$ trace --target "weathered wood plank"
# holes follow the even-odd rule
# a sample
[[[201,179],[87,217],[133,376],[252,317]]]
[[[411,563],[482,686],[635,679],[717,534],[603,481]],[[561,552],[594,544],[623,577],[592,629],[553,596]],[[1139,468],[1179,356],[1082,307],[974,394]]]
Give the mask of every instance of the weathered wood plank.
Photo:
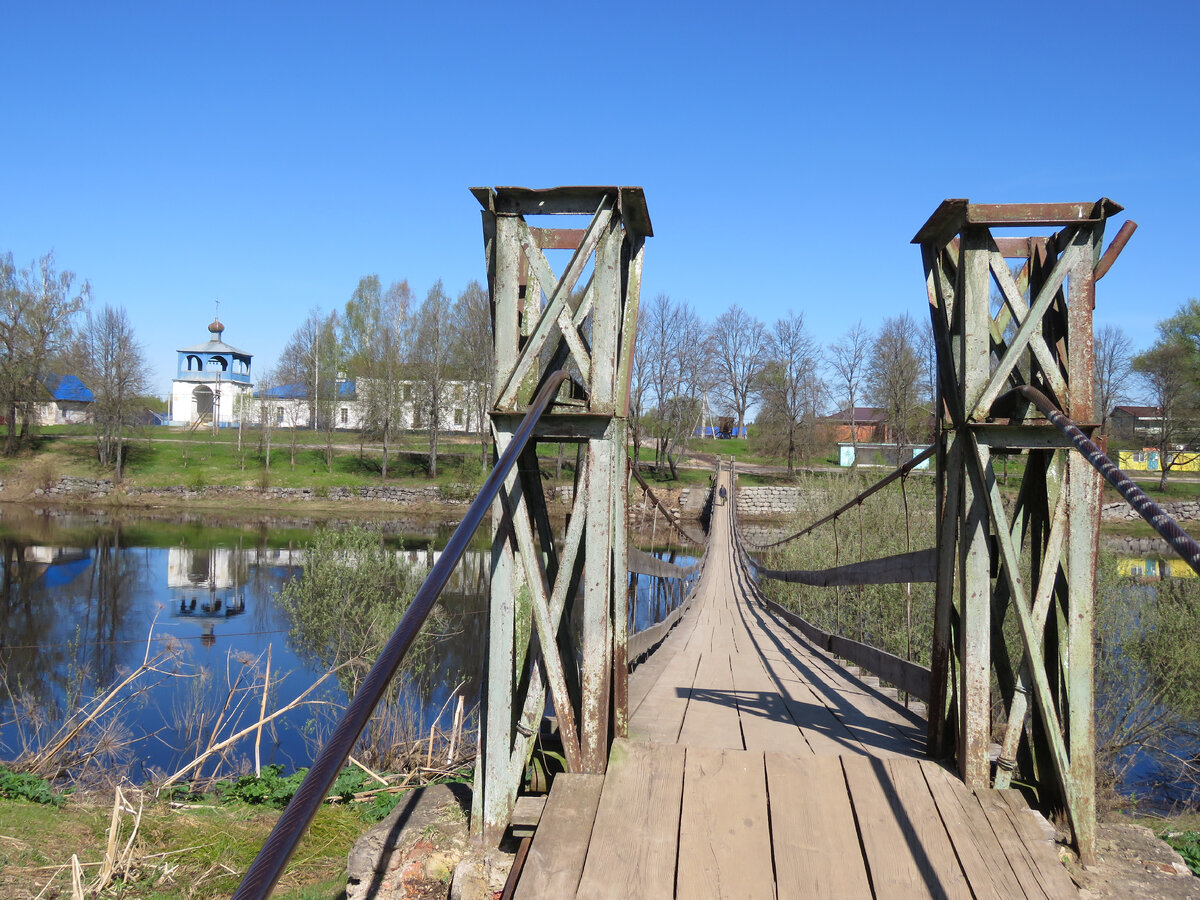
[[[1025,896],[1008,861],[1001,849],[982,809],[974,797],[955,776],[932,760],[921,760],[920,766],[976,900],[1009,900]]]
[[[1044,889],[1037,866],[1026,848],[1008,814],[1006,806],[995,791],[987,789],[973,792],[972,795],[983,811],[996,841],[1013,871],[1026,897],[1030,900],[1058,900]]]
[[[619,739],[614,741],[577,897],[587,900],[610,898],[643,898],[657,900],[674,896],[674,887],[685,757],[683,747],[643,744]]]
[[[730,663],[729,651],[715,648],[702,656],[695,680],[692,685],[687,708],[679,736],[679,743],[689,746],[720,747],[739,750],[744,747]]]
[[[871,897],[871,889],[863,859],[857,850],[859,838],[840,762],[836,757],[814,757],[800,758],[767,752],[765,760],[777,894],[781,898],[842,898],[853,900]]]
[[[906,833],[910,841],[909,848],[934,895],[971,900],[972,892],[960,865],[952,843],[920,767],[920,761],[915,759],[894,759],[886,761],[887,771],[891,778],[892,795],[899,806],[898,818],[902,817]]]
[[[919,861],[920,844],[911,823],[900,808],[885,762],[879,759],[846,756],[841,759],[875,896],[888,899],[929,898],[948,896],[934,890],[927,877],[928,866]]]
[[[1039,873],[1042,885],[1051,897],[1061,898],[1078,896],[1078,891],[1058,856],[1054,841],[1042,831],[1035,819],[1035,815],[1019,791],[1009,789],[996,792],[1007,807],[1012,821]]]
[[[692,685],[695,679],[700,660],[699,654],[681,651],[670,663],[648,693],[630,720],[630,736],[637,739],[673,744],[677,742],[687,709]]]
[[[562,774],[556,777],[542,814],[540,824],[530,848],[515,894],[516,900],[539,900],[550,897],[574,897],[582,873],[605,776],[589,774]]]
[[[813,751],[795,722],[788,707],[773,681],[767,675],[757,654],[741,653],[730,658],[744,744],[747,750],[767,751],[771,750],[798,755],[811,755]]]
[[[686,752],[677,872],[676,896],[682,898],[775,897],[763,755],[759,753],[691,747]]]

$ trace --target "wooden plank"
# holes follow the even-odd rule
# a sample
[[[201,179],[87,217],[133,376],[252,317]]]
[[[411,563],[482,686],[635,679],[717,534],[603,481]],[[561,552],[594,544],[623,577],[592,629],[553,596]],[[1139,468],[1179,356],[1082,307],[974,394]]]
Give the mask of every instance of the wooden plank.
[[[700,661],[699,655],[691,653],[680,653],[671,661],[630,720],[630,736],[642,740],[648,740],[660,743],[677,743],[689,702],[690,693]]]
[[[766,669],[776,683],[781,697],[793,720],[801,730],[808,744],[817,755],[836,756],[846,753],[859,754],[867,752],[857,738],[815,693],[809,685],[793,670],[778,660],[765,659]]]
[[[1009,789],[996,792],[1009,810],[1011,819],[1041,877],[1041,883],[1050,897],[1074,897],[1078,895],[1078,890],[1059,858],[1054,840],[1046,835],[1037,822],[1034,814],[1019,791]]]
[[[739,654],[731,657],[731,666],[744,744],[747,750],[765,751],[770,750],[799,755],[811,755],[813,751],[792,716],[787,704],[774,683],[765,672],[760,658],[755,654]]]
[[[581,876],[605,776],[590,774],[561,774],[556,777],[542,814],[539,828],[531,845],[515,894],[516,900],[538,900],[549,897],[574,897]]]
[[[843,898],[855,900],[872,896],[864,860],[856,850],[859,844],[855,821],[839,759],[832,757],[795,757],[767,752],[765,759],[772,841],[778,896],[782,898]]]
[[[955,776],[932,760],[921,760],[920,766],[976,900],[1008,900],[1025,896],[1009,862],[1005,857],[979,804]]]
[[[944,896],[935,893],[927,879],[927,865],[917,859],[917,837],[899,804],[884,760],[848,756],[841,759],[875,896],[889,900],[906,900],[910,898],[930,898]]]
[[[577,898],[646,898],[650,900],[673,897],[684,769],[684,749],[676,746],[643,744],[620,739],[614,741]]]
[[[692,685],[687,707],[679,737],[679,743],[689,746],[698,746],[740,749],[744,747],[730,663],[729,651],[714,647],[713,651],[702,656],[695,680]]]
[[[797,684],[802,684],[813,701],[825,706],[859,747],[856,751],[878,756],[916,756],[924,750],[912,735],[902,735],[877,703],[870,705],[866,687],[847,680],[845,675],[816,657],[802,657],[797,654],[785,654],[783,661],[768,663],[786,696],[797,691]],[[808,732],[806,722],[798,718],[797,722]],[[865,711],[865,707],[871,708],[871,714]]]
[[[912,853],[934,895],[970,900],[972,893],[955,853],[954,848],[922,772],[919,759],[892,759],[886,763],[895,797],[898,801]]]
[[[1007,807],[994,790],[972,791],[972,795],[983,811],[997,843],[1011,867],[1026,897],[1030,900],[1057,900],[1043,888],[1036,864],[1028,852],[1007,812]]]
[[[677,871],[676,895],[682,898],[775,897],[764,764],[762,753],[690,747],[686,752]]]

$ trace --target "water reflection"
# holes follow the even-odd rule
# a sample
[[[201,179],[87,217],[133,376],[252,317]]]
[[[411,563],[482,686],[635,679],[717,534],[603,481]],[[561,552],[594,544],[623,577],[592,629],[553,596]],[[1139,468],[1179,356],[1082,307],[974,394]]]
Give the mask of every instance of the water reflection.
[[[131,518],[115,523],[27,516],[16,528],[6,510],[0,530],[0,677],[22,706],[48,720],[62,717],[136,668],[148,652],[170,651],[170,673],[123,718],[121,726],[140,738],[132,777],[173,769],[190,758],[197,741],[209,740],[186,721],[198,691],[224,698],[224,681],[236,679],[239,671],[262,668],[268,650],[272,659],[272,679],[282,679],[270,702],[279,708],[300,694],[321,675],[293,652],[287,640],[290,623],[274,602],[275,593],[302,570],[305,531],[289,530],[282,536],[265,527],[207,530],[195,522],[171,523]],[[428,677],[411,687],[425,733],[441,709],[453,714],[455,693],[463,696],[469,710],[478,699],[486,634],[486,601],[490,563],[487,536],[459,564],[441,596],[442,624]],[[307,764],[313,751],[305,736],[313,715],[302,707],[276,720],[273,741],[264,740],[262,763],[278,762],[289,768]],[[678,604],[682,595],[658,578],[636,577],[629,623],[635,631],[660,620]],[[444,535],[432,532],[406,537],[395,552],[427,570],[440,557]],[[8,691],[0,696],[0,759],[19,753],[26,723],[17,722]],[[332,684],[319,699],[339,708],[346,697]],[[660,558],[687,568],[695,558],[660,552]]]
[[[216,625],[243,614],[246,609],[246,596],[243,588],[248,579],[249,563],[246,553],[224,548],[195,550],[184,547],[173,547],[168,549],[167,570],[167,588],[172,599],[171,616],[197,623],[201,629],[201,644],[212,647],[216,640],[215,629]]]

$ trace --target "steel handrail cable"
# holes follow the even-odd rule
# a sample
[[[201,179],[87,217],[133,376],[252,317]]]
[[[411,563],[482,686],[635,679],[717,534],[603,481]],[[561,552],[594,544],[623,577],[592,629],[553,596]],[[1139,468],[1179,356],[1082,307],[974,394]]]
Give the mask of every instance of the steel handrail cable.
[[[744,543],[756,550],[764,550],[773,548],[797,539],[836,518],[856,505],[860,505],[863,501],[895,480],[908,474],[918,465],[933,456],[936,451],[936,446],[931,446],[885,477],[857,495],[841,507],[796,534],[768,544],[758,544],[740,536]]]
[[[679,523],[677,519],[673,516],[657,497],[632,462],[627,459],[627,464],[634,477],[657,508],[661,510],[669,523],[684,539],[698,546],[704,546],[703,542],[698,541],[686,532]]]
[[[498,493],[505,479],[530,440],[535,427],[568,375],[565,371],[553,372],[536,396],[512,438],[421,587],[356,694],[352,698],[336,728],[263,845],[233,896],[235,900],[261,900],[269,895],[344,764],[350,752],[427,617],[472,537]]]
[[[1070,419],[1040,391],[1028,385],[1021,385],[997,400],[995,406],[1000,406],[1014,394],[1018,394],[1035,405],[1056,427],[1070,438],[1075,447],[1085,458],[1162,537],[1167,540],[1185,562],[1200,575],[1200,545],[1185,532],[1176,521],[1152,500],[1112,462],[1110,458]]]

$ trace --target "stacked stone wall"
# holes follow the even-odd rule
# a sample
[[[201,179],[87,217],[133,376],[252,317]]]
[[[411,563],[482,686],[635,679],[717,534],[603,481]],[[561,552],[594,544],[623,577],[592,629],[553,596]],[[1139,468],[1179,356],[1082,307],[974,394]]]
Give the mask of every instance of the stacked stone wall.
[[[1200,501],[1179,501],[1162,503],[1158,504],[1167,514],[1178,521],[1193,521],[1200,520]],[[1111,522],[1128,521],[1141,521],[1142,517],[1126,502],[1122,501],[1103,505],[1101,511],[1101,517],[1103,521]]]
[[[802,499],[801,488],[769,486],[740,487],[736,492],[737,500],[737,512],[740,517],[773,517],[794,514],[800,506]]]

